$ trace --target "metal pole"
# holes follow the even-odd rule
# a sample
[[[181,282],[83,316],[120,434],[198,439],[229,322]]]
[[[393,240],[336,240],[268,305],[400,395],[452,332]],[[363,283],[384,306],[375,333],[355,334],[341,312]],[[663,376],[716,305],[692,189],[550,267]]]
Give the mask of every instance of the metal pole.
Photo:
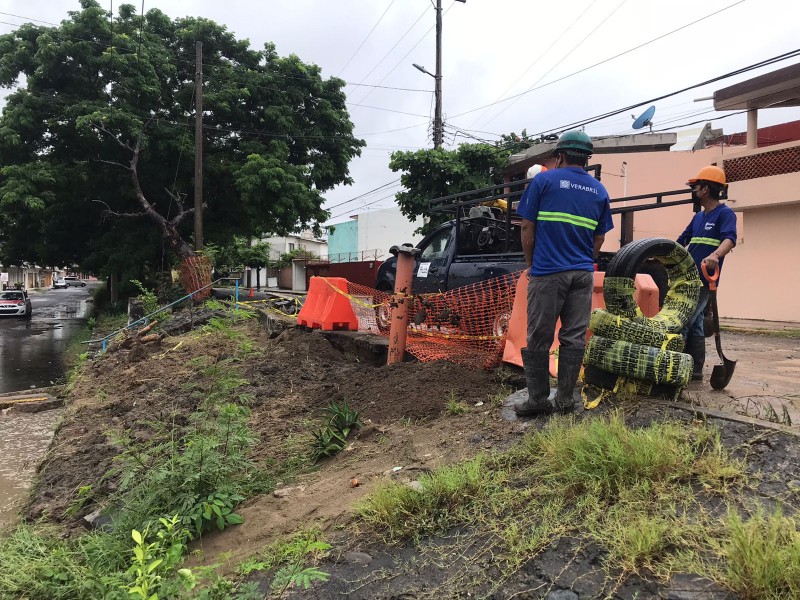
[[[196,111],[195,120],[195,145],[194,182],[195,186],[194,211],[194,247],[196,252],[203,250],[203,216],[202,212],[203,204],[203,155],[202,132],[203,113],[202,90],[203,75],[202,64],[202,42],[196,41],[196,63],[195,102]]]
[[[239,292],[239,281],[240,280],[236,279],[235,284],[235,309],[238,310]]]
[[[441,0],[437,0],[436,11],[436,59],[435,82],[435,106],[434,129],[433,137],[434,139],[434,148],[438,148],[442,145],[443,137],[442,108],[442,5]]]

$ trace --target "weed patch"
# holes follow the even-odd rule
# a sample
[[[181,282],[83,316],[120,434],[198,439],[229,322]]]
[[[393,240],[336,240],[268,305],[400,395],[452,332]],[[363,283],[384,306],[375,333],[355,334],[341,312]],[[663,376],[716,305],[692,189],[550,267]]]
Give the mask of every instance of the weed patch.
[[[352,410],[346,400],[341,403],[332,402],[325,410],[326,416],[326,424],[320,429],[313,433],[312,454],[312,459],[315,463],[322,458],[335,455],[345,447],[347,438],[352,431],[361,426],[359,412]]]
[[[475,528],[475,535],[492,532],[491,557],[501,559],[507,576],[565,535],[583,544],[598,544],[603,550],[603,563],[609,577],[623,579],[631,573],[666,580],[672,572],[697,572],[723,581],[733,589],[743,589],[730,574],[720,575],[714,567],[723,555],[748,546],[744,543],[732,546],[733,535],[717,553],[707,551],[723,526],[702,508],[701,498],[722,498],[745,482],[745,465],[726,454],[717,431],[699,425],[690,429],[679,423],[662,422],[639,429],[627,428],[618,412],[606,418],[588,419],[578,423],[570,419],[553,418],[543,430],[530,433],[517,445],[508,451],[477,457],[461,464],[442,468],[422,477],[418,489],[392,483],[380,488],[365,499],[357,509],[361,522],[394,543],[456,528]],[[750,573],[743,572],[740,581],[755,579]],[[779,563],[785,568],[795,557]],[[788,548],[788,537],[782,547]]]

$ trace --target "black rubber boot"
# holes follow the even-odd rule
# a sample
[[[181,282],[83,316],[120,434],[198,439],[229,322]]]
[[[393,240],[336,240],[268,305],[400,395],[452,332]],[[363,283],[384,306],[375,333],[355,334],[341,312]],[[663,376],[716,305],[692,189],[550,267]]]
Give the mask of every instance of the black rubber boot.
[[[530,352],[523,348],[521,352],[528,391],[528,399],[524,402],[515,406],[514,411],[519,416],[530,417],[551,414],[554,410],[553,406],[549,400],[550,391],[549,374],[549,351],[538,351]]]
[[[584,354],[584,349],[565,348],[561,348],[559,352],[558,369],[558,385],[555,400],[556,409],[562,414],[566,414],[575,410],[574,390],[579,376]]]
[[[692,380],[697,381],[703,379],[703,368],[705,360],[705,337],[688,336],[686,343],[686,352],[693,358],[694,364],[692,376]]]

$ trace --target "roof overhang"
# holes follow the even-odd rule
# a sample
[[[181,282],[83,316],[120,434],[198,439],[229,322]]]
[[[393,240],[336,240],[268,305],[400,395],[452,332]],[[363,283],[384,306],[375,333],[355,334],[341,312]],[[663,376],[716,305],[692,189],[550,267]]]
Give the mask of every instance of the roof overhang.
[[[593,138],[594,155],[643,152],[668,151],[677,141],[677,133],[670,132],[668,133],[647,133],[600,138]],[[556,145],[556,142],[542,142],[509,157],[508,167],[521,162],[528,162],[535,163],[550,156]]]
[[[714,92],[713,98],[714,109],[719,111],[732,110],[745,110],[772,107],[770,108],[800,106],[800,63],[799,63],[730,86]]]

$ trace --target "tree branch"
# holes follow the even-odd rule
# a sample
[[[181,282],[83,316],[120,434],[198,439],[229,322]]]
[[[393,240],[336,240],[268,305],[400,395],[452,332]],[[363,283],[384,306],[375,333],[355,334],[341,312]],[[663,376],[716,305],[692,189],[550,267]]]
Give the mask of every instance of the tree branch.
[[[129,171],[131,170],[130,166],[114,161],[110,161],[101,159],[97,159],[97,162],[108,164],[114,166],[116,166]]]
[[[93,123],[92,126],[104,133],[114,141],[122,148],[132,152],[134,151],[134,148],[122,141],[108,129],[98,123]],[[137,143],[138,146],[138,140]]]
[[[102,200],[93,199],[92,202],[98,203],[106,207],[103,213],[105,214],[117,217],[124,217],[135,218],[148,216],[144,212],[136,213],[122,213],[112,210],[110,206],[106,202],[100,201]]]

